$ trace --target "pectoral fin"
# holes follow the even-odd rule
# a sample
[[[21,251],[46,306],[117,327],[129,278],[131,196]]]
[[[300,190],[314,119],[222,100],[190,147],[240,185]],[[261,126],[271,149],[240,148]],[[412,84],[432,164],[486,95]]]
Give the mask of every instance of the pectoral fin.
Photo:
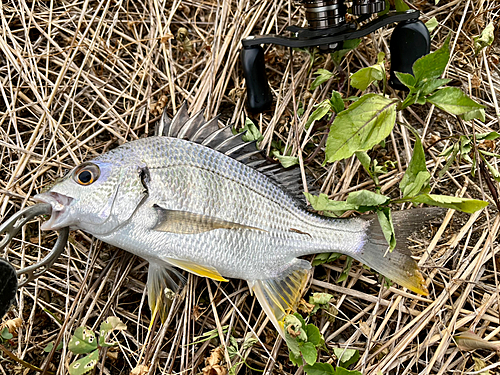
[[[308,272],[311,266],[308,261],[300,259],[294,259],[282,274],[278,278],[259,280],[248,280],[250,288],[255,294],[259,302],[269,318],[282,337],[285,338],[284,333],[284,319],[286,315],[294,311],[301,297],[308,276]]]
[[[185,211],[165,209],[157,205],[153,206],[156,211],[159,219],[153,229],[159,231],[181,234],[196,234],[206,232],[217,229],[244,229],[263,230],[261,229],[236,223],[205,215]]]
[[[179,271],[164,263],[154,262],[150,262],[149,266],[147,283],[148,299],[149,306],[154,317],[159,312],[162,323],[167,319],[169,309],[172,303],[172,296],[176,294],[185,282],[185,278],[179,273]]]
[[[228,280],[221,276],[221,275],[215,268],[208,266],[203,266],[190,261],[170,258],[166,258],[166,260],[173,265],[192,273],[201,276],[210,278],[217,281],[223,281],[227,282]]]

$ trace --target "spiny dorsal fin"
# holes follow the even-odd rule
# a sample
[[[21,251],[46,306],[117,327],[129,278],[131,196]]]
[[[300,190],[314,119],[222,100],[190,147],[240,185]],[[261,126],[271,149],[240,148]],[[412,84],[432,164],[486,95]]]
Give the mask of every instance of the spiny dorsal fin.
[[[273,182],[281,187],[302,203],[306,203],[303,194],[303,189],[301,173],[299,168],[295,167],[284,169],[281,165],[270,163],[257,148],[256,142],[245,142],[242,138],[245,133],[233,134],[231,126],[220,126],[218,116],[206,122],[202,110],[190,117],[188,111],[186,102],[184,102],[179,109],[173,119],[170,119],[165,110],[156,128],[155,134],[184,139],[201,144],[224,154],[257,170],[270,178]]]
[[[255,294],[259,302],[269,318],[282,337],[285,338],[284,333],[284,319],[287,314],[294,312],[300,299],[308,277],[308,272],[312,265],[306,260],[294,258],[289,264],[287,268],[277,277],[272,279],[256,280],[247,280],[250,288]]]

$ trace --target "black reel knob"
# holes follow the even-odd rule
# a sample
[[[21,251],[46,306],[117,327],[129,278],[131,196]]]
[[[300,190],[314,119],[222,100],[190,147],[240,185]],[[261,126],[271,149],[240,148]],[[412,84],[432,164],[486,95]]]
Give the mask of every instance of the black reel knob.
[[[411,73],[414,62],[421,57],[430,53],[430,48],[431,44],[429,31],[423,22],[419,20],[409,20],[400,22],[395,28],[392,34],[390,43],[391,57],[391,63],[389,85],[395,89],[408,91],[408,88],[399,81],[394,72]]]
[[[265,68],[264,52],[262,47],[258,45],[243,48],[240,53],[240,58],[246,82],[247,90],[247,104],[248,108],[251,112],[258,113],[262,112],[271,106],[273,99],[272,94],[267,79]]]
[[[15,299],[16,294],[18,285],[17,275],[15,270],[12,265],[5,260],[0,257],[0,318],[2,318],[6,313]]]

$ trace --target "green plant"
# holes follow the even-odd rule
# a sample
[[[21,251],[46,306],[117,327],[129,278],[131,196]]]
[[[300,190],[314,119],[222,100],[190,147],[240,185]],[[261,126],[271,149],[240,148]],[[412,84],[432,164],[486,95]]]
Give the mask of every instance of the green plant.
[[[115,330],[126,330],[127,328],[125,324],[117,317],[110,317],[101,323],[97,340],[95,332],[84,327],[78,327],[75,331],[74,335],[72,336],[68,345],[68,349],[74,354],[87,354],[87,355],[73,362],[69,366],[69,375],[82,375],[92,370],[96,365],[99,358],[99,353],[101,349],[111,347],[118,345],[118,342],[108,342],[107,340],[111,332]],[[54,343],[50,343],[44,350],[46,352],[50,352],[53,347]],[[56,350],[62,349],[62,343],[59,344]]]
[[[8,327],[4,327],[0,332],[0,344],[5,344],[3,343],[7,342],[13,338],[13,336],[11,332],[10,334]]]
[[[247,356],[248,358],[249,350],[258,340],[254,337],[252,333],[247,333],[240,348],[237,339],[230,335],[230,344],[227,348],[230,360],[238,356],[241,360],[241,361],[233,365],[229,370],[230,375],[236,373],[236,368],[241,364],[245,364],[250,370],[260,372],[264,371],[260,370],[251,367],[246,361]]]
[[[413,74],[396,73],[401,82],[409,88],[409,93],[403,102],[390,98],[383,94],[367,93],[355,99],[349,98],[352,103],[346,110],[338,102],[340,94],[334,91],[330,100],[326,100],[318,104],[317,108],[308,119],[306,126],[326,116],[335,116],[331,124],[325,151],[325,164],[348,158],[355,155],[377,186],[375,192],[363,190],[350,193],[345,201],[332,201],[325,195],[314,196],[306,192],[306,197],[315,210],[330,212],[337,215],[349,210],[355,210],[360,212],[375,211],[383,228],[385,236],[392,250],[396,244],[390,209],[390,204],[408,202],[418,205],[422,203],[471,213],[485,207],[488,203],[479,200],[431,194],[429,182],[431,176],[426,167],[425,155],[422,143],[417,132],[410,128],[415,138],[413,155],[408,167],[400,183],[401,197],[393,200],[379,193],[378,175],[386,170],[386,165],[380,165],[368,155],[367,151],[379,144],[391,133],[396,121],[396,113],[411,105],[430,103],[443,110],[464,120],[479,119],[484,121],[484,107],[474,101],[456,87],[442,87],[451,80],[438,78],[444,73],[450,56],[449,49],[449,39],[440,49],[416,61],[413,67]],[[362,90],[382,80],[384,92],[386,78],[383,54],[379,54],[377,64],[360,70],[351,76],[351,85]],[[471,138],[463,136],[459,143],[446,151],[451,154],[447,167],[458,153],[468,158]],[[483,156],[497,156],[482,149],[479,154],[495,177],[500,179],[500,175]],[[485,134],[483,139],[493,139],[496,134]]]
[[[328,215],[339,215],[350,210],[361,212],[372,211],[376,213],[391,251],[396,246],[396,242],[390,206],[395,203],[427,204],[471,213],[485,207],[488,203],[480,200],[433,194],[430,187],[431,174],[427,170],[423,145],[417,132],[408,125],[415,139],[412,158],[399,184],[400,197],[393,199],[380,193],[378,176],[394,166],[389,163],[380,164],[369,156],[368,151],[377,145],[383,144],[392,131],[396,121],[396,113],[410,106],[430,103],[449,114],[457,116],[466,121],[477,119],[484,121],[485,117],[484,107],[470,98],[458,88],[445,86],[450,80],[442,77],[450,57],[448,38],[440,49],[416,61],[413,67],[413,74],[395,73],[401,81],[410,90],[403,102],[385,95],[386,86],[385,57],[383,53],[379,54],[375,65],[359,70],[350,77],[350,85],[362,91],[373,85],[382,84],[382,94],[368,93],[343,100],[339,92],[333,91],[331,98],[319,103],[306,122],[306,130],[316,122],[326,117],[330,126],[325,152],[325,164],[355,156],[375,183],[375,191],[362,190],[350,193],[345,201],[332,201],[325,194],[315,195],[304,193],[314,209]],[[350,371],[346,368],[360,359],[358,351],[347,349],[333,349],[339,363],[336,368],[328,363],[317,363],[318,350],[324,346],[323,339],[317,327],[307,323],[298,313],[285,317],[285,333],[291,362],[296,365],[304,365],[304,371],[310,375],[345,374],[361,374],[356,371]],[[449,157],[442,174],[458,156],[473,163],[473,174],[476,163],[476,155],[470,152],[477,146],[474,142],[497,139],[500,135],[495,133],[462,136],[442,154]],[[482,148],[477,154],[483,163],[487,165],[494,178],[500,181],[500,174],[485,158],[500,156]],[[316,265],[338,259],[339,253],[318,254],[313,264]],[[334,75],[324,69],[320,71],[311,88],[316,88]],[[351,261],[348,257],[344,270],[338,281],[348,276]],[[480,38],[486,44],[491,43],[487,29]],[[319,305],[312,298],[309,303],[315,306],[312,311],[316,312]],[[322,299],[322,308],[329,304]]]
[[[335,367],[328,363],[323,363],[317,362],[318,352],[322,348],[326,350],[324,339],[318,328],[312,324],[307,324],[303,317],[299,313],[286,315],[284,323],[285,333],[285,338],[289,351],[289,357],[292,363],[298,366],[303,366],[304,371],[309,375],[362,375],[359,371],[348,370],[347,368],[358,361],[359,357],[358,350],[337,348],[332,349],[337,360],[337,366]],[[314,313],[319,308],[327,308],[328,303],[332,296],[324,293],[317,293],[309,300],[314,306]]]

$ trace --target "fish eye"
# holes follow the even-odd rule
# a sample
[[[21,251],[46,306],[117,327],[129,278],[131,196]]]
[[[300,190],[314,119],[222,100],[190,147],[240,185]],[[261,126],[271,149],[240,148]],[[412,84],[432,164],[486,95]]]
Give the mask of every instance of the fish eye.
[[[98,179],[100,174],[100,170],[98,166],[94,164],[90,163],[85,163],[87,164],[83,164],[76,169],[73,175],[74,181],[81,185],[86,186],[91,184]]]

